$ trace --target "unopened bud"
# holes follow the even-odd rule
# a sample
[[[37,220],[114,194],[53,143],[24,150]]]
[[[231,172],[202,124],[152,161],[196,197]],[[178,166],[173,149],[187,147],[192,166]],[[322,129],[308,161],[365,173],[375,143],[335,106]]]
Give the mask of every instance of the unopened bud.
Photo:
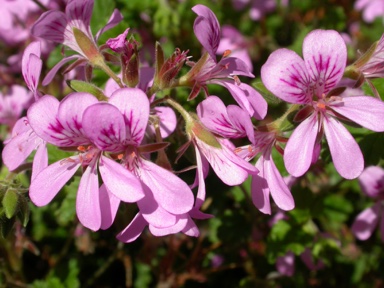
[[[123,82],[129,87],[136,87],[139,82],[139,60],[137,54],[133,54],[130,59],[125,65],[125,67],[123,75]]]

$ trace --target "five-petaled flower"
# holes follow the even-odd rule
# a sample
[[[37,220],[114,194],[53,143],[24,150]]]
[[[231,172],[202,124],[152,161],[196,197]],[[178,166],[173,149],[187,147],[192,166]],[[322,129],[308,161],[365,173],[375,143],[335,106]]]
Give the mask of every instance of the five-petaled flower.
[[[300,104],[306,106],[297,114],[296,119],[303,120],[290,137],[284,151],[284,162],[289,173],[297,177],[303,175],[310,167],[313,157],[324,133],[326,136],[334,165],[342,177],[349,179],[358,178],[364,167],[364,160],[360,148],[352,136],[339,120],[345,120],[354,122],[373,131],[384,131],[384,103],[376,98],[366,96],[342,97],[334,94],[336,86],[342,77],[346,66],[347,52],[344,40],[335,30],[315,30],[307,35],[303,43],[303,59],[293,51],[286,49],[279,49],[271,54],[261,70],[262,81],[269,90],[284,101],[295,104]]]

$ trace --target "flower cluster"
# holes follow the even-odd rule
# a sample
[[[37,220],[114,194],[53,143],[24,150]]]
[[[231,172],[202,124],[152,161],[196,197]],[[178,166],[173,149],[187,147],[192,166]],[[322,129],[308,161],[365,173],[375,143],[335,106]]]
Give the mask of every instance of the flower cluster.
[[[347,97],[341,79],[350,74],[355,81],[362,75],[366,78],[382,77],[383,38],[358,62],[347,68],[347,49],[344,41],[338,32],[331,30],[314,30],[304,38],[302,57],[284,47],[273,52],[261,69],[261,80],[270,93],[291,105],[279,119],[262,121],[267,115],[267,101],[255,88],[241,81],[239,76],[253,77],[251,61],[244,48],[248,44],[235,29],[226,27],[222,40],[220,25],[214,13],[205,5],[196,5],[192,9],[197,15],[193,26],[196,37],[204,49],[204,54],[194,63],[186,50],[176,49],[170,57],[166,57],[160,44],[156,43],[154,67],[150,67],[140,59],[140,45],[128,28],[122,33],[102,44],[98,43],[102,33],[118,24],[124,17],[118,10],[114,11],[105,27],[93,35],[90,25],[94,0],[67,0],[65,11],[50,10],[42,14],[32,27],[31,34],[42,40],[30,43],[22,56],[22,73],[30,93],[28,97],[20,91],[18,109],[12,109],[11,100],[0,104],[13,110],[11,116],[2,110],[0,120],[13,127],[2,153],[3,161],[10,171],[20,172],[29,167],[26,163],[34,150],[29,198],[37,206],[47,205],[76,173],[81,175],[76,198],[77,216],[82,225],[94,231],[110,228],[121,205],[132,205],[137,213],[117,236],[122,242],[131,242],[138,238],[147,226],[155,237],[182,232],[187,235],[197,237],[199,230],[193,219],[205,219],[213,216],[204,212],[203,206],[207,194],[205,180],[211,168],[222,182],[230,186],[241,185],[248,177],[252,177],[251,188],[252,203],[263,213],[271,214],[274,208],[270,195],[278,208],[287,211],[295,207],[294,199],[281,173],[275,165],[274,158],[282,156],[288,173],[295,177],[303,176],[319,158],[324,137],[326,138],[334,165],[341,176],[347,179],[357,178],[364,169],[364,159],[359,147],[349,131],[340,122],[350,122],[377,132],[384,132],[384,103],[379,99],[361,94]],[[41,46],[46,41],[62,44],[74,53],[65,57],[55,65],[42,81],[43,86],[49,85],[61,68],[72,61],[64,70],[64,74],[83,66],[82,74],[67,82],[74,91],[61,99],[38,90],[43,64]],[[182,173],[176,173],[168,147],[181,129],[185,132],[179,146],[177,161],[190,146],[194,148],[196,174],[194,183],[187,183]],[[191,89],[187,100],[197,99],[202,90],[204,99],[198,102],[195,111],[189,111],[179,98],[165,95],[168,90],[176,91],[182,87]],[[233,98],[233,104],[227,106],[220,95],[211,95],[209,85],[218,85],[225,88]],[[92,69],[102,69],[110,78],[104,88],[92,84]],[[49,165],[48,144],[72,154]],[[294,114],[290,129],[286,129],[288,116]],[[117,75],[110,65],[120,66],[120,71]],[[23,109],[27,109],[26,116],[19,119]],[[187,73],[181,74],[185,65],[189,66]],[[259,7],[258,1],[253,1],[253,9]],[[357,224],[353,228],[359,233],[361,225]],[[235,34],[236,41],[228,41]],[[178,121],[176,115],[180,115],[183,121]],[[256,157],[255,165],[249,162]],[[234,143],[243,144],[237,148]]]

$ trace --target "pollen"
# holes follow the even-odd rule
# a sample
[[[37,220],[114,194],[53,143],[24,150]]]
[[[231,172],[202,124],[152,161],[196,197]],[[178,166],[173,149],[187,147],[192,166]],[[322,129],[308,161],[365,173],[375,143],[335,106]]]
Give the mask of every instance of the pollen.
[[[317,103],[316,106],[321,109],[325,109],[326,107],[327,106],[323,103]]]
[[[224,57],[228,57],[232,52],[232,51],[228,49],[224,51],[223,56]]]
[[[242,148],[239,147],[234,149],[234,153],[237,154],[242,151]],[[248,149],[249,149],[249,148],[248,147]]]
[[[87,149],[85,146],[81,145],[82,146],[79,146],[78,145],[77,150],[81,152],[85,152]]]

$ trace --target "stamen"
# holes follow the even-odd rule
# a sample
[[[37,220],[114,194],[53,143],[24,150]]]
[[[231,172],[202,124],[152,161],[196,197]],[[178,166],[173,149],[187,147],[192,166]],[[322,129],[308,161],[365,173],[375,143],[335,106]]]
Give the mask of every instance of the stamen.
[[[321,109],[325,109],[326,107],[327,106],[323,103],[317,103],[316,106]]]
[[[85,152],[87,149],[85,146],[81,145],[77,147],[78,151],[83,152]]]
[[[232,52],[232,51],[228,49],[224,51],[223,56],[224,57],[225,57],[229,56]]]
[[[241,82],[238,76],[236,75],[233,76],[235,82],[238,86],[242,83]]]

